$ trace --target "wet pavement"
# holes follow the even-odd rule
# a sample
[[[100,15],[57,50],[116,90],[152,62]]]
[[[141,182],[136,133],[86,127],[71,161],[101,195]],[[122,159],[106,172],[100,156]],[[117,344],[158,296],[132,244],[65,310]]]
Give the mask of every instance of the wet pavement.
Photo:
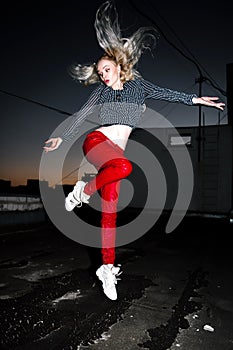
[[[101,264],[99,249],[85,247],[69,239],[61,233],[50,223],[45,224],[1,229],[0,240],[1,244],[0,267],[0,349],[16,349],[20,350],[51,349],[129,350],[145,349],[158,350],[174,349],[191,350],[233,350],[233,284],[232,275],[233,259],[232,238],[233,226],[226,219],[185,218],[178,228],[170,234],[164,234],[164,224],[161,220],[151,231],[136,241],[126,246],[117,248],[117,262],[122,265],[123,274],[117,284],[118,301],[111,301],[103,294],[100,281],[95,277],[95,270]]]

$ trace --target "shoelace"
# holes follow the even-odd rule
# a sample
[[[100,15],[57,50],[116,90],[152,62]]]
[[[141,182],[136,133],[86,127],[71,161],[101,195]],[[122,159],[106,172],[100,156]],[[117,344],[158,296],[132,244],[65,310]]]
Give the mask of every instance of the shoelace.
[[[106,275],[105,282],[107,288],[113,286],[111,285],[117,284],[117,280],[120,280],[116,277],[118,276],[123,272],[119,273],[114,273],[114,269],[113,271],[111,270],[109,270]]]
[[[115,274],[112,270],[113,279],[115,284],[117,284],[117,281],[120,280],[122,279],[120,278],[116,278],[119,276],[124,272],[122,271],[120,271],[116,273]],[[118,266],[120,266],[119,264]]]
[[[80,208],[82,206],[82,202],[77,200],[74,195],[73,193],[73,196],[74,202],[71,197],[70,201],[72,204],[76,204],[76,207]],[[77,201],[77,205],[76,203]]]

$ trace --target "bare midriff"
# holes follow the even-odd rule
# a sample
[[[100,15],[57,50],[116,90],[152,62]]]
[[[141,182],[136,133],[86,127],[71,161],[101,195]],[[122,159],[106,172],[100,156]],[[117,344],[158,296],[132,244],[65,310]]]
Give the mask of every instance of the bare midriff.
[[[115,125],[106,126],[102,126],[97,129],[96,130],[101,132],[113,142],[123,149],[124,150],[125,150],[129,136],[130,136],[132,129],[132,127],[127,125],[123,125],[113,124]]]

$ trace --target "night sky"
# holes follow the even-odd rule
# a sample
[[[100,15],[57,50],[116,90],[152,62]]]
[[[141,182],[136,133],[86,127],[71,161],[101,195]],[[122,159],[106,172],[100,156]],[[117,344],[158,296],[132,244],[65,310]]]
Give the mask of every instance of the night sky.
[[[72,114],[79,109],[96,86],[84,87],[69,76],[68,67],[73,63],[91,63],[103,53],[97,42],[93,25],[96,11],[102,1],[80,1],[50,0],[52,1],[10,2],[5,3],[6,8],[1,10],[1,78],[0,89],[59,109]],[[194,55],[200,65],[204,76],[208,74],[216,85],[226,91],[226,64],[233,62],[232,30],[232,4],[227,1],[220,1],[217,6],[211,1],[177,1],[131,0],[135,5],[159,24],[167,38],[189,56]],[[53,131],[66,117],[62,114],[2,93],[0,93],[1,113],[1,160],[0,179],[11,180],[13,185],[24,184],[28,178],[38,178],[38,171],[44,143]],[[152,53],[145,52],[137,67],[144,78],[162,86],[176,90],[198,93],[198,85],[194,83],[199,74],[194,64],[183,57],[168,44],[165,38],[161,35],[157,47]],[[151,101],[147,104],[164,115],[176,126],[198,125],[198,108],[163,102]],[[125,36],[129,35],[141,26],[152,24],[137,11],[128,0],[115,0],[122,29]],[[226,98],[209,84],[203,83],[203,95],[218,96],[226,103]],[[206,113],[207,124],[217,124],[218,110],[203,108]],[[222,123],[227,123],[227,109],[221,113]],[[71,167],[75,165],[75,151],[70,155]]]

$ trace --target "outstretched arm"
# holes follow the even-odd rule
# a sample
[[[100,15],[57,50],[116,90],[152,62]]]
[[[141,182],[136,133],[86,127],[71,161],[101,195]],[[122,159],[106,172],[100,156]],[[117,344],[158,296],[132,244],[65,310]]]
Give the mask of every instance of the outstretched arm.
[[[69,118],[69,122],[65,129],[59,137],[55,137],[51,138],[45,142],[46,146],[43,147],[46,153],[47,152],[52,151],[57,149],[63,141],[69,141],[78,133],[79,129],[80,126],[89,114],[91,114],[98,103],[99,98],[102,88],[101,84],[99,87],[92,92],[88,100],[87,101],[79,111],[75,113],[71,116],[71,122]]]
[[[145,98],[151,98],[160,100],[164,100],[172,102],[178,102],[183,103],[188,105],[192,105],[199,104],[217,108],[223,111],[225,104],[221,102],[216,101],[220,99],[217,97],[209,97],[207,96],[203,97],[199,97],[195,94],[189,94],[182,92],[173,90],[155,85],[155,84],[150,82],[143,79],[140,80],[143,91],[144,89]]]
[[[204,96],[202,97],[193,97],[192,102],[193,100],[193,104],[197,104],[204,105],[217,108],[221,110],[224,110],[225,104],[226,103],[220,102],[218,97],[212,97]]]
[[[67,126],[60,136],[61,137],[63,141],[69,141],[79,132],[79,128],[86,118],[89,115],[93,112],[95,108],[98,104],[99,98],[101,94],[101,92],[103,88],[103,84],[101,84],[93,91],[92,92],[90,96],[86,102],[80,110],[72,115],[72,117]]]
[[[151,82],[143,79],[140,80],[140,81],[142,89],[143,89],[145,98],[146,99],[150,98],[159,100],[163,100],[171,102],[177,102],[182,103],[188,105],[194,105],[193,98],[197,98],[199,97],[195,94],[187,94],[187,93],[174,90],[158,86]]]

